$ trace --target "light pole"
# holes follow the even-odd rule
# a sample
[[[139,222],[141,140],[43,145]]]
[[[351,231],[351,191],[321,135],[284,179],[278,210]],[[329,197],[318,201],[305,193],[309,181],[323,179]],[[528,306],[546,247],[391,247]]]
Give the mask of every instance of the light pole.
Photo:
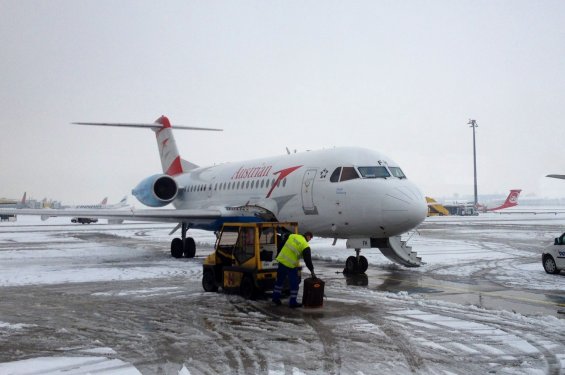
[[[477,183],[477,178],[476,157],[476,151],[475,132],[475,128],[478,127],[475,120],[474,119],[470,119],[468,123],[473,129],[473,153],[474,175],[474,204],[476,209],[478,205]]]

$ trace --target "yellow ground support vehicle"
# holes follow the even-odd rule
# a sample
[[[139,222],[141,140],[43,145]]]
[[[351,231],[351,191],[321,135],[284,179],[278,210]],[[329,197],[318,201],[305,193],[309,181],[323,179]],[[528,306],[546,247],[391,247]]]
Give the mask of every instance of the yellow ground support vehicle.
[[[255,298],[259,293],[273,290],[276,279],[278,263],[275,259],[288,235],[298,233],[298,224],[293,222],[262,222],[258,223],[225,223],[220,234],[216,240],[215,251],[206,258],[203,264],[203,273],[202,284],[205,291],[210,292],[217,292],[220,286],[224,291],[238,293],[249,299]]]

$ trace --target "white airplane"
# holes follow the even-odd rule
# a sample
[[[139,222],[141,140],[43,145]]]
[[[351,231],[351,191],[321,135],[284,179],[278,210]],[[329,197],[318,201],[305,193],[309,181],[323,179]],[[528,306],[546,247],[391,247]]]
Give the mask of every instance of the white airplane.
[[[65,206],[61,208],[68,209],[117,209],[129,207],[127,203],[127,196],[124,196],[118,203],[114,204],[107,204],[108,198],[106,197],[98,204],[90,204],[71,206]],[[97,218],[87,217],[73,217],[71,220],[72,223],[77,223],[86,224],[95,223],[99,220]],[[124,221],[121,219],[108,219],[108,224],[120,224]],[[43,214],[42,219],[44,219],[47,217]]]
[[[108,123],[74,123],[79,125],[120,126],[152,129],[156,135],[163,172],[145,178],[131,192],[145,206],[160,207],[172,204],[176,209],[146,209],[125,211],[107,210],[53,210],[49,215],[92,217],[127,220],[173,222],[178,224],[171,234],[180,228],[182,237],[171,240],[171,254],[175,257],[195,257],[195,241],[186,234],[190,228],[218,231],[224,222],[285,221],[297,221],[302,232],[310,231],[316,236],[336,239],[347,239],[347,248],[355,249],[357,255],[347,258],[346,272],[365,272],[368,265],[366,258],[359,255],[361,248],[379,248],[384,255],[395,262],[411,267],[421,265],[421,260],[399,236],[417,227],[426,218],[427,204],[419,189],[405,176],[398,164],[379,152],[357,147],[338,148],[289,154],[275,157],[235,162],[201,168],[180,158],[169,119],[163,115],[152,124]],[[18,214],[44,215],[46,210],[18,210]],[[221,130],[215,129],[175,126],[175,129],[208,130]]]
[[[100,203],[96,204],[85,204],[81,205],[69,206],[62,207],[62,208],[69,209],[115,209],[129,207],[127,203],[127,196],[124,196],[118,203],[112,204],[107,204],[108,199],[106,196]]]

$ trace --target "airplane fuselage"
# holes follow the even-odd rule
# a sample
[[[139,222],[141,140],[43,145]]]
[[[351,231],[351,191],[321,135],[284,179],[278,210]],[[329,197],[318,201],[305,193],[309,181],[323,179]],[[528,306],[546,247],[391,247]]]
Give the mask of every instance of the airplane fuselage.
[[[395,162],[378,152],[362,148],[348,147],[298,153],[275,157],[223,164],[211,167],[198,168],[174,177],[180,189],[178,197],[172,202],[177,209],[207,209],[212,208],[225,209],[226,205],[233,206],[256,205],[268,209],[281,221],[297,221],[302,231],[312,231],[316,236],[336,238],[354,238],[367,237],[384,238],[401,234],[412,229],[422,222],[426,216],[427,206],[421,192],[404,176]]]

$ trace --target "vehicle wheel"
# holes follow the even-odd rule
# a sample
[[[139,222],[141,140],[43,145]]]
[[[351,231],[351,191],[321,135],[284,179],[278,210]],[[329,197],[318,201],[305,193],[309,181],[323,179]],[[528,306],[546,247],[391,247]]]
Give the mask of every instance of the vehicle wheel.
[[[182,239],[178,238],[174,238],[171,242],[171,255],[175,258],[181,258],[183,253]]]
[[[196,249],[195,246],[195,242],[193,238],[192,237],[188,237],[185,241],[184,253],[185,257],[190,258],[194,258]]]
[[[364,273],[367,271],[368,267],[368,262],[365,256],[360,256],[359,259],[358,267],[359,273]]]
[[[246,299],[254,299],[256,296],[256,289],[252,279],[248,276],[244,276],[241,282],[240,287],[240,295]]]
[[[358,273],[358,264],[357,259],[355,256],[351,256],[347,258],[345,266],[345,273],[351,274],[355,274]]]
[[[202,283],[203,289],[207,292],[216,292],[218,291],[218,287],[216,284],[214,274],[212,271],[208,270],[203,273]]]
[[[544,257],[543,261],[543,265],[545,272],[551,274],[555,274],[559,273],[559,270],[558,270],[555,262],[552,256],[548,255]]]

